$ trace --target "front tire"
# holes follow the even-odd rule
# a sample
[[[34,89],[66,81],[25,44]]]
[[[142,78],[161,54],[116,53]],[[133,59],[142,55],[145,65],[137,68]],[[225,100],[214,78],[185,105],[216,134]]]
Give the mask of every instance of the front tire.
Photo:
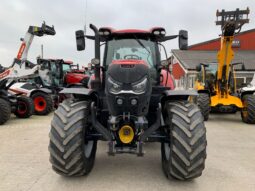
[[[38,115],[48,115],[53,109],[53,101],[50,95],[42,92],[38,92],[34,94],[31,97],[33,100],[35,108],[35,114]]]
[[[179,180],[186,180],[193,179],[197,177],[201,176],[203,169],[205,168],[206,150],[207,141],[206,140],[206,131],[203,120],[203,117],[200,110],[196,105],[186,102],[168,102],[165,108],[166,120],[168,127],[166,130],[170,137],[170,143],[162,143],[161,148],[162,164],[163,170],[165,174],[168,178],[172,177]]]
[[[242,99],[244,107],[241,111],[241,113],[242,121],[249,124],[255,124],[255,95],[249,94],[248,95],[244,95]]]
[[[49,150],[50,154],[50,161],[52,165],[53,170],[57,173],[64,176],[80,176],[88,174],[92,169],[94,164],[97,146],[97,140],[87,141],[85,137],[89,130],[90,126],[88,119],[90,111],[90,102],[84,101],[75,102],[70,99],[63,101],[55,112],[51,125]]]
[[[7,122],[10,118],[11,112],[11,108],[10,103],[9,103],[5,100],[1,98],[0,99],[0,112],[1,110],[0,119],[0,125],[2,125]]]
[[[34,110],[34,105],[32,99],[28,97],[24,96],[21,96],[17,97],[17,108],[15,112],[13,113],[17,116],[15,117],[22,118],[29,118],[32,114],[33,116]]]
[[[210,98],[208,94],[206,93],[199,93],[199,95],[197,97],[197,104],[201,111],[203,115],[204,119],[204,121],[207,121],[209,119],[210,107]]]

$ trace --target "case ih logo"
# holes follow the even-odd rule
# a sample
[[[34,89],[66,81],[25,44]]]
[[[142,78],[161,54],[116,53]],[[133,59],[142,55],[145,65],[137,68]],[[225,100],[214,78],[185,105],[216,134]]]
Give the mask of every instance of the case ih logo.
[[[10,70],[6,70],[6,71],[0,74],[0,79],[1,79],[9,75],[10,74]]]

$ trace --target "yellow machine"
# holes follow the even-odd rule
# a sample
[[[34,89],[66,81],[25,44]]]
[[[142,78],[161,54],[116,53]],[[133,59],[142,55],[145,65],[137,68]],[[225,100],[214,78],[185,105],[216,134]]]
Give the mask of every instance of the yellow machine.
[[[201,64],[197,67],[197,71],[199,72],[195,87],[199,94],[197,98],[197,102],[204,115],[204,119],[208,121],[210,110],[216,110],[220,112],[235,112],[240,109],[243,122],[248,123],[255,123],[255,98],[254,91],[250,91],[242,92],[241,95],[237,94],[236,85],[236,81],[234,69],[234,66],[241,63],[232,63],[234,55],[234,51],[232,49],[232,44],[235,34],[239,32],[244,24],[249,22],[248,15],[250,11],[247,7],[247,10],[226,11],[222,10],[222,12],[217,11],[216,15],[217,17],[216,25],[221,25],[222,32],[221,39],[221,46],[217,56],[218,63],[213,63]],[[221,19],[217,20],[219,16]]]

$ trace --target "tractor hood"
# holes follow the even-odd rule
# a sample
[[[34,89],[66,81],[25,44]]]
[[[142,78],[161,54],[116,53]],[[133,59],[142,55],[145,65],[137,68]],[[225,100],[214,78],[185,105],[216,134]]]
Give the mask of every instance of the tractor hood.
[[[113,60],[111,64],[109,66],[107,73],[113,80],[124,84],[130,84],[135,83],[141,80],[147,76],[149,76],[149,68],[146,62],[142,60]]]

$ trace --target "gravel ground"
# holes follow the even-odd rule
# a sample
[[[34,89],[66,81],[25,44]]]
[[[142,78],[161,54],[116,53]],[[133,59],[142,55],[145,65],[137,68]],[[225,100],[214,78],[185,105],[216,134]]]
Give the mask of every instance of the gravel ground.
[[[184,182],[166,179],[162,171],[161,167],[160,144],[145,144],[146,153],[144,157],[137,157],[133,155],[124,154],[111,157],[106,154],[107,147],[105,142],[99,142],[95,165],[91,173],[87,177],[73,178],[67,178],[59,176],[52,171],[49,161],[48,144],[49,140],[48,135],[50,121],[53,115],[45,116],[33,116],[29,119],[17,119],[14,117],[4,125],[0,127],[0,191],[6,191],[11,190],[15,191],[20,190],[24,191],[33,190],[39,191],[44,190],[46,191],[87,190],[91,191],[96,190],[112,191],[117,190],[125,191],[144,190],[172,190],[197,190],[232,190],[255,190],[255,125],[248,125],[241,122],[240,113],[227,115],[217,114],[212,114],[208,122],[206,122],[208,144],[206,166],[203,175],[199,178],[192,181]]]

